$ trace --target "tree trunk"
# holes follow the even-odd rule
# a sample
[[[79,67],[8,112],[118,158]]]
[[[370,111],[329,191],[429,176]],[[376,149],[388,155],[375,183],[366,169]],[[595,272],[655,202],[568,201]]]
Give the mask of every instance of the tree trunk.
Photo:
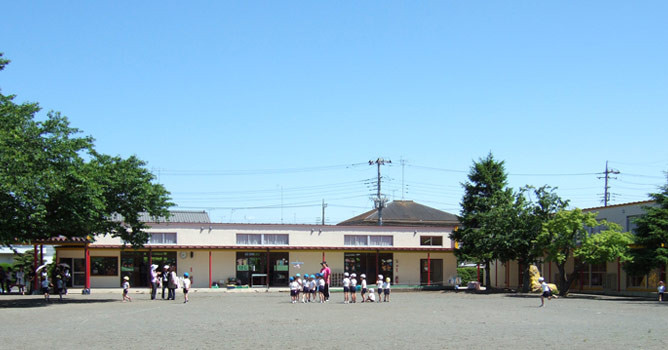
[[[565,264],[565,262],[561,264],[557,263],[558,272],[559,278],[558,276],[558,281],[559,295],[562,296],[566,296],[568,292],[568,287],[566,285]]]
[[[523,268],[523,272],[522,287],[521,293],[528,293],[530,290],[530,278],[529,274],[530,266],[532,265],[525,263],[522,264]]]
[[[568,295],[569,290],[572,284],[576,279],[579,273],[581,272],[585,265],[581,263],[576,265],[572,273],[568,275],[568,278],[566,278],[565,263],[561,264],[557,264],[559,272],[559,295],[564,296]]]

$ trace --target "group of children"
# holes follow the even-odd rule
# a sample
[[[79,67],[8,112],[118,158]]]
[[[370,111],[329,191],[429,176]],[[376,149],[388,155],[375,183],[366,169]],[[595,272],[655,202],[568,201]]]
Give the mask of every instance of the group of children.
[[[359,285],[361,297],[361,302],[382,302],[390,302],[391,279],[388,277],[384,280],[382,275],[378,275],[376,283],[378,298],[376,299],[373,288],[367,288],[366,274],[361,274],[359,283],[355,273],[350,274],[346,271],[342,281],[344,297],[344,304],[353,303],[357,303],[357,289]],[[326,301],[324,292],[326,283],[324,277],[320,272],[313,275],[305,274],[303,278],[299,273],[294,276],[289,278],[290,294],[292,303],[305,303],[314,302],[325,303]]]
[[[299,273],[294,276],[295,277],[290,276],[289,281],[291,300],[292,303],[296,303],[300,300],[302,303],[313,302],[317,302],[322,303],[326,302],[325,293],[325,288],[326,282],[323,274],[319,273],[308,275],[310,274],[305,274],[303,279]]]
[[[179,284],[183,287],[184,303],[189,303],[189,292],[192,282],[192,276],[187,272],[185,272]],[[123,291],[122,293],[123,297],[123,302],[132,301],[132,299],[129,295],[129,291],[130,285],[129,280],[129,276],[124,276],[122,285]]]

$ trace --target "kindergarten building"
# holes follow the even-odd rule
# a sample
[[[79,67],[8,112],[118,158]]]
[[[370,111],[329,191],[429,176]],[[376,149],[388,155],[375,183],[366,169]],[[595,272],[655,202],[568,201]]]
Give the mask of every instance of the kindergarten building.
[[[666,279],[666,267],[655,269],[648,274],[635,276],[626,273],[623,268],[623,264],[618,261],[610,261],[602,264],[591,264],[577,276],[570,289],[571,292],[593,293],[615,295],[630,295],[645,296],[649,293],[656,292],[658,282]],[[657,205],[652,201],[636,202],[582,209],[586,212],[597,212],[596,220],[606,220],[620,225],[623,231],[633,233],[636,227],[634,220],[645,213],[644,207]],[[522,270],[516,261],[505,262],[496,261],[491,266],[491,286],[498,288],[520,289],[522,283]],[[558,270],[555,263],[545,262],[537,266],[548,283],[556,283],[558,279]],[[575,261],[571,258],[566,264],[567,275],[573,271]],[[590,233],[595,233],[602,228],[589,228]]]
[[[47,244],[56,244],[56,258],[59,263],[65,263],[72,267],[72,287],[91,288],[117,288],[124,276],[128,276],[132,285],[138,287],[149,285],[149,271],[151,264],[164,265],[175,265],[179,276],[188,271],[193,277],[193,287],[204,288],[231,282],[252,287],[287,287],[289,275],[320,272],[321,262],[326,260],[333,273],[332,284],[336,286],[343,272],[365,273],[372,282],[378,273],[391,278],[395,284],[410,285],[441,285],[456,274],[457,263],[449,235],[458,223],[454,215],[408,201],[394,201],[383,210],[383,226],[378,226],[377,211],[373,210],[337,225],[237,224],[212,223],[206,212],[172,211],[169,220],[144,216],[143,220],[149,225],[150,240],[143,248],[135,249],[124,245],[121,239],[98,234],[93,241],[74,241],[56,237]]]

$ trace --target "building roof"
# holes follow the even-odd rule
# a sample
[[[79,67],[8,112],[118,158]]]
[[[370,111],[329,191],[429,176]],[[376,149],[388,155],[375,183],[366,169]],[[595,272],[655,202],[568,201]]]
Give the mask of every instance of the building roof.
[[[459,221],[456,215],[436,209],[408,200],[391,201],[382,211],[382,215],[383,225],[388,226],[446,226],[457,225]],[[340,223],[337,225],[347,225],[351,226],[362,225],[378,225],[378,209],[374,209]]]
[[[148,214],[144,212],[140,213],[140,221],[148,223],[163,223],[167,222],[178,223],[211,223],[210,219],[206,211],[188,211],[170,210],[170,215],[169,219],[162,217],[153,217]]]
[[[586,208],[581,209],[584,211],[595,211],[599,210],[604,209],[619,207],[633,206],[644,205],[650,205],[656,202],[653,200],[645,200],[647,201],[642,201],[623,203],[605,206]]]

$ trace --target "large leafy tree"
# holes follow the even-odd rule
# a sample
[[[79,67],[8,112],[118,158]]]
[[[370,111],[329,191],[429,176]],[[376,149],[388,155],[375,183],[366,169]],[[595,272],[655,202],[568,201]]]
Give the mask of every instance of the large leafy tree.
[[[495,257],[502,261],[516,260],[523,269],[523,275],[522,292],[528,292],[530,287],[529,267],[543,258],[544,254],[543,247],[537,242],[543,226],[556,212],[564,209],[568,203],[557,195],[554,189],[547,186],[536,188],[529,186],[524,186],[519,192],[514,194],[513,204],[497,206],[490,211],[489,215],[495,217],[494,220],[485,220],[489,223],[497,226],[488,230],[498,232],[502,239],[498,242]]]
[[[660,188],[660,192],[650,194],[650,197],[656,202],[656,206],[649,206],[645,207],[645,214],[635,220],[637,227],[635,231],[634,244],[635,248],[630,251],[634,261],[625,265],[625,269],[630,273],[643,275],[649,273],[651,270],[668,264],[668,183]]]
[[[32,242],[57,236],[72,238],[89,238],[96,234],[109,234],[120,237],[129,244],[140,246],[147,241],[148,236],[139,218],[140,212],[147,212],[155,216],[168,216],[169,194],[162,185],[153,182],[154,176],[144,168],[145,163],[134,157],[126,159],[99,154],[95,151],[92,137],[80,137],[80,131],[70,126],[67,118],[51,111],[42,121],[35,119],[41,107],[36,103],[15,104],[13,96],[0,95],[0,245],[7,245]],[[0,71],[9,62],[0,56]]]
[[[629,246],[632,242],[632,237],[630,233],[621,231],[621,227],[614,223],[596,220],[596,212],[584,212],[578,208],[573,210],[562,210],[558,212],[543,225],[543,229],[538,238],[538,242],[545,250],[547,261],[556,262],[559,276],[557,283],[561,295],[567,295],[571,285],[578,275],[590,264],[598,264],[619,259],[621,262],[630,261]],[[566,263],[571,257],[575,259],[574,269],[567,276]],[[590,228],[600,229],[599,233],[590,233]]]
[[[496,253],[503,242],[503,232],[496,230],[499,225],[498,220],[503,220],[503,217],[491,213],[494,208],[511,206],[512,202],[512,191],[507,188],[507,176],[503,161],[497,161],[490,152],[485,158],[474,163],[469,172],[468,181],[462,184],[465,191],[461,204],[462,208],[460,217],[461,227],[453,232],[450,237],[459,243],[459,248],[454,252],[460,261],[470,261],[484,264],[488,267],[492,260],[496,258]],[[490,287],[490,269],[486,268],[486,286]]]

